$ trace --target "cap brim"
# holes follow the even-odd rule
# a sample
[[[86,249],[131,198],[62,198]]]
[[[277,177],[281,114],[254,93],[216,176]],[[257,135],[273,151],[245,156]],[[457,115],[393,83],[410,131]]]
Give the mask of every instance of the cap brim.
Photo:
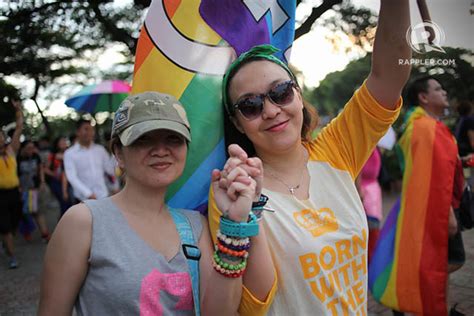
[[[151,131],[156,130],[162,130],[160,129],[169,130],[175,132],[183,136],[187,141],[191,142],[191,136],[189,131],[186,126],[180,123],[174,121],[162,120],[150,120],[138,123],[131,126],[122,131],[119,136],[121,142],[123,146],[129,146],[141,136]]]

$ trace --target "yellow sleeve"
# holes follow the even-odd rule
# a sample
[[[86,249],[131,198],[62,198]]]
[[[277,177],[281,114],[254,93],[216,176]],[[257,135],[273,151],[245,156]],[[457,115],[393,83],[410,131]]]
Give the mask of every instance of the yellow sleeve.
[[[390,126],[398,117],[402,104],[402,97],[398,100],[396,109],[392,110],[386,109],[375,100],[366,87],[366,82],[357,90],[345,106],[342,112],[323,129],[316,139],[307,145],[311,160],[327,161],[334,168],[348,171],[353,179],[355,179],[375,147],[380,138],[384,135]]]
[[[250,291],[244,286],[242,290],[242,296],[239,308],[239,314],[242,316],[255,316],[266,315],[267,312],[273,301],[277,288],[277,276],[275,270],[275,280],[269,293],[265,301],[261,301],[254,297]],[[208,212],[208,217],[209,227],[213,242],[214,243],[216,242],[216,238],[217,231],[219,227],[219,220],[222,213],[217,207],[214,197],[214,193],[211,186],[209,193]]]

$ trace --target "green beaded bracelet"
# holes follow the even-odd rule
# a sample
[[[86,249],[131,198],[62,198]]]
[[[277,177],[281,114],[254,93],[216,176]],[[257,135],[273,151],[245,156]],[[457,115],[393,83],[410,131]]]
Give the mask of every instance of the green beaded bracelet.
[[[240,263],[236,264],[232,264],[225,262],[221,259],[219,255],[219,251],[215,251],[214,254],[214,259],[217,264],[222,267],[229,270],[235,271],[245,269],[247,264],[247,260],[245,257]]]

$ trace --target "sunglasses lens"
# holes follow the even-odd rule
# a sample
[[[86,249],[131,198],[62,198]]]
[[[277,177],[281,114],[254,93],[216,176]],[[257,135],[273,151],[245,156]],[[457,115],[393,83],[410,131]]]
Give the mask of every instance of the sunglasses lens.
[[[237,107],[243,116],[248,119],[253,119],[257,117],[261,114],[263,106],[263,100],[261,96],[254,96],[246,98],[245,98],[238,102]]]
[[[293,87],[293,83],[292,81],[288,81],[279,84],[269,91],[268,95],[271,100],[275,103],[279,105],[286,105],[290,103],[293,99],[294,95]]]
[[[292,102],[294,97],[294,93],[293,89],[294,85],[293,81],[290,80],[279,84],[274,87],[266,94],[252,96],[242,99],[235,104],[235,106],[245,118],[251,120],[256,118],[261,115],[263,109],[264,101],[267,95],[271,102],[277,105],[282,106],[286,105]]]

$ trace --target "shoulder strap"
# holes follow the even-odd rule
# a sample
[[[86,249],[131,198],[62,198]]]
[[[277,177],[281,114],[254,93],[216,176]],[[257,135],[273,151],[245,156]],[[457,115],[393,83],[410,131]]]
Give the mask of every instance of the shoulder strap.
[[[182,210],[169,207],[170,213],[173,219],[180,237],[184,255],[187,259],[189,270],[191,275],[193,296],[194,304],[195,315],[200,316],[200,301],[199,288],[200,284],[199,279],[199,261],[201,254],[199,249],[196,245],[191,227],[189,220],[182,212]]]

